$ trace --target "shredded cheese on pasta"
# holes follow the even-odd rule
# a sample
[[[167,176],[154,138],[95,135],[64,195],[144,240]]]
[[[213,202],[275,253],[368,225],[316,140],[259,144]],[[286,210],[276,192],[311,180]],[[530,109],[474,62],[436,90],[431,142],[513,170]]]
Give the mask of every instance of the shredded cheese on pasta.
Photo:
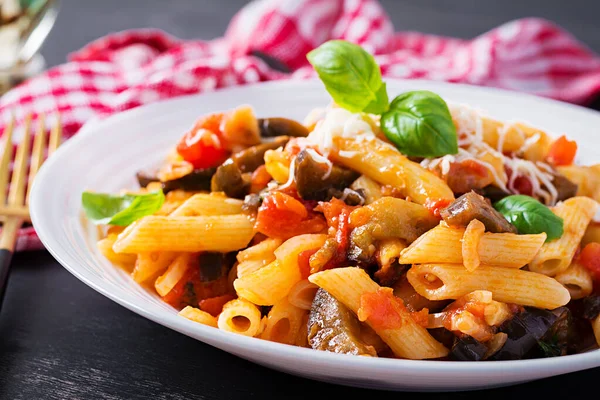
[[[353,113],[341,108],[332,108],[326,112],[324,118],[318,121],[314,129],[307,137],[308,140],[326,159],[334,148],[334,137],[350,138],[354,138],[358,141],[369,140],[374,140],[376,136],[373,131],[371,125],[365,121],[359,113]]]
[[[472,160],[487,168],[494,178],[494,184],[501,189],[511,193],[518,193],[514,183],[518,177],[523,176],[530,180],[532,185],[532,194],[541,199],[548,205],[554,205],[557,200],[558,193],[552,182],[553,178],[553,170],[549,165],[539,162],[535,163],[521,158],[505,156],[502,152],[506,133],[511,129],[520,129],[514,122],[507,123],[502,127],[498,129],[498,144],[496,150],[484,141],[482,111],[461,104],[450,104],[449,107],[457,128],[459,150],[458,154],[423,160],[420,165],[431,170],[438,168],[443,175],[449,174],[451,163]],[[486,152],[503,161],[504,165],[512,170],[511,178],[507,182],[490,163],[480,160]],[[521,154],[540,140],[540,133],[526,139],[523,145],[515,154]]]

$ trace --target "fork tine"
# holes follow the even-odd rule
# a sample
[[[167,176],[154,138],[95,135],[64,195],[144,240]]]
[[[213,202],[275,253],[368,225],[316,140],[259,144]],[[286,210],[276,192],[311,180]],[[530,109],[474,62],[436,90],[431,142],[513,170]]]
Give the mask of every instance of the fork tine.
[[[46,141],[45,114],[41,113],[39,117],[38,128],[34,140],[33,148],[31,157],[31,161],[28,180],[27,187],[27,194],[25,200],[27,205],[29,203],[29,197],[33,182],[36,175],[39,169],[43,162],[44,158],[44,148]]]
[[[8,205],[24,205],[24,196],[25,182],[27,178],[27,168],[28,164],[30,136],[31,114],[26,116],[25,127],[25,131],[23,135],[22,140],[17,149],[8,197]]]
[[[14,114],[4,130],[4,148],[0,162],[0,205],[5,204],[6,200],[8,179],[9,175],[9,166],[12,159],[13,151],[12,137],[15,120],[14,121]]]
[[[62,134],[61,116],[58,112],[56,122],[54,126],[52,127],[50,135],[49,142],[48,157],[50,157],[57,149],[60,145]]]

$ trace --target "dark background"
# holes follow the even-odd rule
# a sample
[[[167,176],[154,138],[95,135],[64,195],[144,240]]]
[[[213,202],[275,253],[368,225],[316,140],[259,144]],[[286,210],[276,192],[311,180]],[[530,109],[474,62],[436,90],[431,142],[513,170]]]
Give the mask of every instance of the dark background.
[[[396,399],[413,394],[370,391],[320,383],[284,374],[252,364],[151,322],[127,310],[92,290],[68,273],[45,251],[16,254],[3,308],[0,313],[0,399],[219,399],[346,398],[355,395],[365,398]],[[109,32],[142,27],[159,28],[182,38],[210,39],[222,35],[231,16],[246,2],[238,0],[64,0],[57,23],[42,52],[49,66],[64,62],[68,53]],[[599,2],[584,0],[497,1],[493,0],[388,0],[380,2],[390,14],[396,30],[412,30],[464,38],[470,38],[515,18],[536,16],[551,19],[571,32],[595,51],[600,52]],[[466,399],[487,396],[548,398],[591,393],[600,368],[505,388],[475,392],[418,394],[418,398]]]

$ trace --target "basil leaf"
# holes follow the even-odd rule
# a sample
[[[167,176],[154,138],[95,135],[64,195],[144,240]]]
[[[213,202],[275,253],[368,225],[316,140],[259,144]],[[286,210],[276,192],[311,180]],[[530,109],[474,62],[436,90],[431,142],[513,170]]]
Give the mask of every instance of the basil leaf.
[[[82,192],[82,206],[88,218],[95,224],[105,224],[122,226],[126,226],[143,216],[150,215],[159,210],[164,202],[165,197],[162,191],[157,191],[149,193],[137,195],[133,194],[116,195],[100,193],[86,192]]]
[[[388,107],[388,98],[385,85],[382,80],[380,69],[373,56],[359,46],[343,40],[330,40],[307,54],[307,58],[314,68],[335,102],[340,106],[352,112],[365,112],[377,114],[383,113]]]
[[[544,232],[547,234],[546,242],[561,237],[563,233],[563,220],[552,212],[550,209],[537,200],[529,196],[523,195],[513,195],[505,198],[494,204],[494,208],[502,214],[508,221],[514,225],[521,234],[536,234]]]
[[[398,148],[400,152],[408,156],[425,157],[436,157],[458,153],[458,142],[456,129],[446,102],[439,96],[432,92],[423,90],[404,93],[396,97],[392,102],[389,109],[381,116],[381,127],[387,138]]]

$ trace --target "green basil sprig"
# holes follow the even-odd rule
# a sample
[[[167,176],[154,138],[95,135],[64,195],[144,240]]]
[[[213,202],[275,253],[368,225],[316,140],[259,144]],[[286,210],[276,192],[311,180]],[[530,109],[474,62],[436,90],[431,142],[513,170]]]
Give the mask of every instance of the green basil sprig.
[[[376,114],[382,114],[388,107],[388,97],[385,84],[382,80],[380,69],[373,56],[357,45],[343,40],[330,40],[308,53],[307,57],[335,102],[340,106],[352,112],[364,112]]]
[[[387,138],[405,155],[421,157],[436,157],[458,153],[458,143],[456,129],[446,102],[438,95],[429,91],[422,90],[408,92],[397,96],[392,102],[389,109],[381,116],[381,127]]]
[[[524,234],[536,234],[544,232],[548,235],[546,241],[554,240],[561,237],[563,233],[563,220],[552,212],[550,209],[532,197],[524,195],[513,195],[505,198],[494,204],[494,208],[502,214],[511,223],[516,227],[519,233]]]
[[[363,112],[381,115],[381,127],[388,139],[405,155],[419,157],[436,157],[458,153],[457,133],[447,105],[441,97],[429,91],[413,91],[399,95],[389,105],[386,85],[382,80],[380,69],[373,56],[357,45],[341,40],[331,40],[308,53],[307,57],[335,102],[340,106],[352,112]]]
[[[138,195],[132,194],[116,195],[100,193],[86,192],[82,192],[82,206],[88,218],[95,224],[104,224],[122,226],[126,226],[138,219],[144,216],[152,214],[159,210],[164,202],[165,197],[162,191],[157,191]]]

